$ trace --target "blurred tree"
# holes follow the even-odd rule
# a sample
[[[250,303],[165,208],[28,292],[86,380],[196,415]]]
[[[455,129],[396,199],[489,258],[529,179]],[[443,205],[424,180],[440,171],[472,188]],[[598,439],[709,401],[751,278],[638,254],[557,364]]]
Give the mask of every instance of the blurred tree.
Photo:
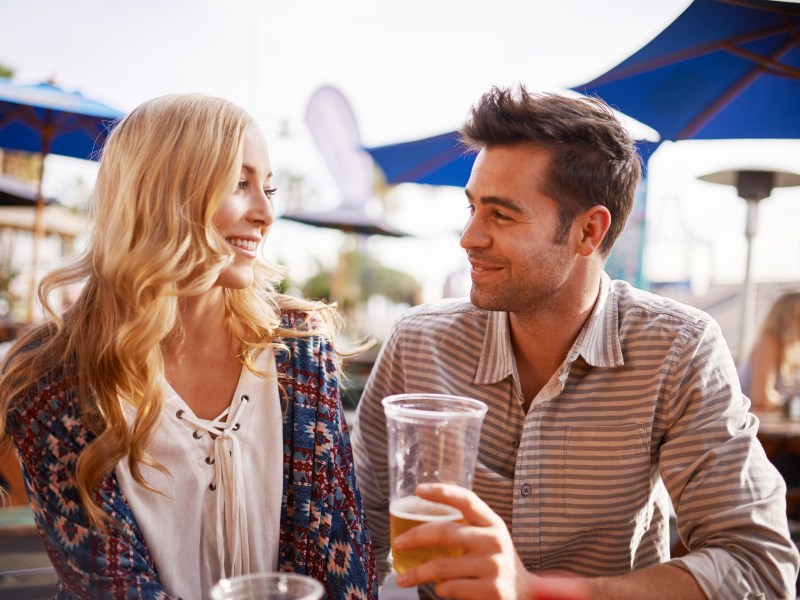
[[[17,277],[18,273],[11,265],[8,260],[4,259],[0,263],[0,318],[6,318],[13,314],[15,305],[19,303],[20,298],[13,291],[12,281]]]
[[[14,69],[2,63],[0,63],[0,77],[11,78],[12,78],[14,74]]]
[[[278,212],[299,211],[301,212],[307,208],[310,200],[312,205],[318,196],[318,193],[314,186],[308,181],[304,175],[285,169],[278,169],[275,175],[275,186],[278,191],[278,203],[282,205],[283,210]]]
[[[302,288],[303,294],[307,297],[337,302],[344,311],[350,310],[359,304],[365,302],[373,295],[379,294],[396,303],[418,304],[420,300],[421,287],[418,281],[411,275],[385,266],[376,259],[368,256],[357,249],[341,254],[338,266],[331,270],[318,263],[318,272],[306,281]],[[332,286],[337,279],[343,281],[341,297],[332,298]],[[345,265],[345,270],[340,269]]]

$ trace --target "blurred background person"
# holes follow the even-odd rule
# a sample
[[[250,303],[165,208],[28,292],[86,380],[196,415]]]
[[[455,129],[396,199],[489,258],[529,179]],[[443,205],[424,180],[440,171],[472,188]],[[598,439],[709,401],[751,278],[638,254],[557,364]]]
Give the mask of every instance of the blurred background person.
[[[762,324],[747,361],[740,370],[740,379],[743,391],[752,401],[752,410],[756,413],[772,413],[782,411],[790,418],[800,419],[800,291],[791,291],[781,295],[770,308]],[[771,460],[785,480],[789,493],[787,497],[788,513],[794,520],[800,517],[800,500],[797,496],[800,489],[800,454],[790,449],[780,447],[771,456]]]
[[[800,395],[800,291],[792,291],[782,295],[774,302],[761,326],[749,356],[739,373],[743,392],[752,400],[752,407],[755,412],[771,412],[781,410],[784,404],[796,395]]]

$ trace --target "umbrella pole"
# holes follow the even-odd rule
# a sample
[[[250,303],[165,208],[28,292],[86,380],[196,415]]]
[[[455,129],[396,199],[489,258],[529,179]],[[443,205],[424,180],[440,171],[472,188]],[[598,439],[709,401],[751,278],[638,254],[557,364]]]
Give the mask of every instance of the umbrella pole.
[[[43,186],[45,163],[46,158],[50,151],[54,130],[53,116],[51,111],[47,111],[42,128],[41,157],[37,189],[36,203],[34,213],[33,243],[28,310],[28,322],[32,323],[34,319],[35,302],[37,282],[36,273],[38,268],[40,243],[44,233],[44,207]]]
[[[40,241],[43,235],[43,222],[44,200],[42,191],[45,155],[42,155],[37,191],[36,202],[34,212],[33,237],[33,246],[31,264],[31,271],[29,285],[29,292],[28,313],[27,318],[28,322],[33,322],[34,316],[36,289],[36,273],[39,261],[39,249]]]
[[[752,342],[755,319],[756,291],[755,283],[752,279],[753,245],[757,227],[758,199],[746,199],[747,207],[745,234],[747,242],[747,251],[741,308],[740,325],[740,333],[738,359],[740,366],[745,361]]]

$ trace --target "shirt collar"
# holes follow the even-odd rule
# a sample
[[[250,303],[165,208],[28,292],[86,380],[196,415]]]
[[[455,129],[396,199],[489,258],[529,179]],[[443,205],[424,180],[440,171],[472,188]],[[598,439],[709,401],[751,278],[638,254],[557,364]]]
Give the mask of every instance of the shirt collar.
[[[510,331],[508,313],[504,312],[489,311],[487,316],[483,342],[474,380],[474,384],[491,384],[496,383],[514,374],[514,358],[510,338]]]
[[[622,366],[624,362],[619,335],[619,313],[617,297],[611,291],[611,280],[606,273],[602,271],[599,292],[592,312],[578,337],[568,358],[570,362],[580,354],[589,365],[596,367],[615,367]]]
[[[591,314],[581,331],[567,358],[567,363],[572,363],[578,356],[582,356],[587,363],[594,367],[616,367],[624,364],[619,335],[617,298],[611,291],[611,280],[604,271],[601,276],[598,296]],[[487,315],[483,342],[474,380],[474,384],[494,384],[514,374],[514,358],[510,338],[509,313],[490,311]]]

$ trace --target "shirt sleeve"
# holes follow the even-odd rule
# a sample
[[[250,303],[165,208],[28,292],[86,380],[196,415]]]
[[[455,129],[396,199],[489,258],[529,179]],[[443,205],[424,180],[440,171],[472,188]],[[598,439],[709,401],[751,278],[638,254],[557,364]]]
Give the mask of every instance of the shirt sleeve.
[[[42,385],[15,410],[10,413],[7,425],[19,452],[23,467],[23,474],[35,521],[44,547],[58,575],[57,598],[152,598],[163,600],[171,598],[161,586],[153,563],[131,511],[124,498],[113,473],[106,476],[95,493],[95,501],[112,520],[108,528],[104,531],[90,524],[87,514],[80,505],[75,473],[78,454],[85,447],[90,436],[77,414],[77,400],[72,396],[64,382],[56,380]]]
[[[404,372],[400,338],[400,321],[395,325],[379,353],[359,403],[352,435],[352,444],[356,470],[373,543],[379,582],[383,582],[391,571],[389,525],[389,500],[387,431],[385,418],[381,401],[387,396],[405,392]]]
[[[660,472],[675,509],[680,537],[691,553],[671,563],[689,571],[709,598],[793,598],[800,557],[789,535],[786,515],[785,484],[766,456],[756,436],[758,421],[749,411],[749,401],[742,395],[734,365],[718,325],[710,320],[701,320],[692,327],[687,327],[681,339],[682,349],[674,363],[668,366],[673,372],[670,385],[664,391],[667,398],[669,426],[660,450]]]

